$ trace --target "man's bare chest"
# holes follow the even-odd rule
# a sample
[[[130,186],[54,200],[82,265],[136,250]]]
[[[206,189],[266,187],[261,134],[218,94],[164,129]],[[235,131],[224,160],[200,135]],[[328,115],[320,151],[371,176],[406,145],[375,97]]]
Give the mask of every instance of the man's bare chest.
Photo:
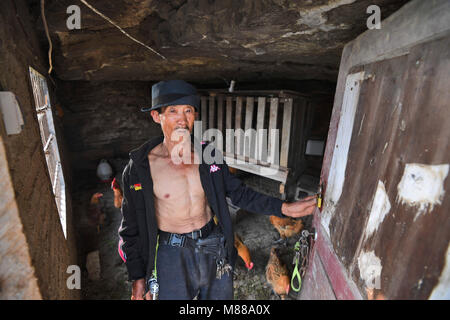
[[[153,189],[155,196],[159,199],[170,200],[175,200],[179,198],[188,196],[192,197],[199,196],[203,196],[204,192],[201,183],[198,164],[180,165],[176,165],[170,162],[170,160],[163,158],[150,156],[149,158],[151,175],[153,182]]]

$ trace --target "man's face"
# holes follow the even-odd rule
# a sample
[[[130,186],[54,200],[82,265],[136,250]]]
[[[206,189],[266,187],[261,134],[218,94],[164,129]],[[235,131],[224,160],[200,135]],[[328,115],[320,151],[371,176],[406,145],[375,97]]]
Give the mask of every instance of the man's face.
[[[192,132],[196,115],[195,107],[188,105],[177,105],[175,106],[170,106],[166,107],[162,113],[159,113],[155,110],[151,111],[151,115],[154,121],[160,124],[163,132],[164,136],[172,140],[172,141],[176,141],[184,135],[189,134]]]

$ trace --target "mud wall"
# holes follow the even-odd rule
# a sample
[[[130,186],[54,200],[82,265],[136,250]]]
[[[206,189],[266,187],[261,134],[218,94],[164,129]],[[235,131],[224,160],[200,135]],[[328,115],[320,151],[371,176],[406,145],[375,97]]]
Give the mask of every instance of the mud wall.
[[[31,262],[42,299],[78,299],[80,290],[68,290],[65,283],[69,275],[66,273],[68,265],[76,265],[76,250],[72,226],[70,190],[70,168],[65,156],[65,146],[58,117],[54,117],[57,137],[62,159],[62,166],[66,177],[67,219],[67,240],[63,234],[47,168],[36,115],[33,95],[28,71],[29,65],[45,76],[47,68],[45,57],[39,46],[35,32],[31,24],[28,9],[25,1],[3,1],[0,10],[0,83],[2,91],[11,91],[17,96],[25,122],[22,133],[4,137],[4,144],[9,172],[14,190],[20,220],[23,228]],[[20,267],[16,270],[9,268],[0,270],[0,276],[12,278],[17,282],[14,290],[23,288],[24,275],[20,271]],[[6,216],[5,224],[11,223],[13,230],[18,225],[10,216]],[[36,295],[13,296],[6,292],[1,292],[6,297],[36,298]],[[51,103],[55,103],[54,95],[50,95]],[[14,250],[5,251],[12,255],[16,254]],[[52,82],[48,80],[48,85],[52,91]]]

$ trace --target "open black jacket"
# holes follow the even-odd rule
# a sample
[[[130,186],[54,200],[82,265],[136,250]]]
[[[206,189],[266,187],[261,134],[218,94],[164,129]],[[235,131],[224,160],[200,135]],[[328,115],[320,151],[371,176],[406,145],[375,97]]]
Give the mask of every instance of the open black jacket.
[[[138,148],[130,152],[130,160],[123,172],[123,201],[121,210],[123,216],[119,232],[119,252],[127,267],[129,281],[133,280],[150,277],[153,270],[158,228],[156,220],[154,203],[153,184],[147,155],[152,149],[163,141],[163,136],[159,136],[148,141]],[[282,200],[261,194],[247,187],[236,177],[230,173],[226,164],[208,164],[203,161],[199,166],[200,179],[210,207],[217,217],[226,239],[226,246],[228,258],[233,268],[236,260],[237,252],[234,246],[234,234],[226,197],[229,197],[234,205],[251,212],[283,217],[281,210]],[[205,150],[206,144],[201,146]]]

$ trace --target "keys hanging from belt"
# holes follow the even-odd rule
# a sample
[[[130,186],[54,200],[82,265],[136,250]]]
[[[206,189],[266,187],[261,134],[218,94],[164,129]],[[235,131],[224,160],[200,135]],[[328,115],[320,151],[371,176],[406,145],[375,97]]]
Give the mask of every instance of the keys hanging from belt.
[[[159,285],[155,277],[151,277],[149,280],[149,289],[150,293],[152,296],[152,300],[156,300],[158,299],[159,289]]]
[[[224,274],[227,273],[228,276],[229,274],[232,269],[231,265],[227,263],[225,263],[225,259],[221,258],[217,258],[219,259],[216,259],[216,277],[217,279],[221,279]]]

